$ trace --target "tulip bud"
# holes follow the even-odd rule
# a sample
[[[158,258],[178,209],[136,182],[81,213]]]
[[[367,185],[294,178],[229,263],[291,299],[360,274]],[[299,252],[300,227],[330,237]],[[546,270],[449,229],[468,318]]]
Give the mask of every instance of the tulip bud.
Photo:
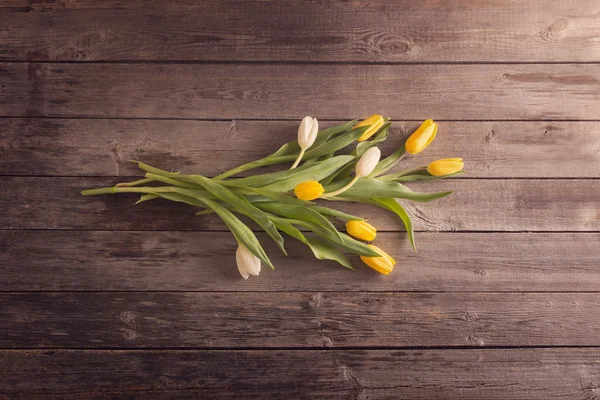
[[[387,275],[392,271],[396,263],[394,259],[388,254],[384,251],[376,246],[369,244],[368,246],[370,247],[381,255],[381,257],[374,257],[360,256],[361,260],[367,265],[378,272],[382,274]]]
[[[298,199],[308,201],[316,199],[322,195],[325,191],[322,185],[317,181],[306,181],[295,186],[294,193]]]
[[[365,152],[361,157],[358,162],[356,166],[356,175],[358,178],[367,176],[374,170],[378,163],[380,159],[381,155],[381,151],[376,147],[372,147]]]
[[[249,275],[258,276],[261,269],[261,263],[260,259],[253,255],[243,244],[240,243],[236,252],[236,260],[239,272],[244,279],[248,279]]]
[[[438,124],[433,121],[433,120],[429,119],[422,123],[420,127],[408,138],[405,144],[405,148],[408,153],[413,154],[417,154],[424,150],[433,140],[435,137],[437,132]]]
[[[346,223],[346,229],[349,234],[354,237],[361,240],[368,241],[372,241],[375,239],[377,230],[370,224],[365,221],[355,220],[351,220]]]
[[[301,149],[307,149],[311,147],[315,141],[317,136],[318,130],[319,125],[317,119],[309,116],[305,116],[302,120],[298,129],[298,143]]]
[[[355,129],[366,126],[370,126],[358,139],[359,143],[360,142],[367,140],[381,128],[385,122],[383,116],[375,114],[362,121],[352,128]]]
[[[427,170],[430,175],[438,177],[453,174],[458,172],[463,169],[464,165],[462,158],[449,158],[445,159],[441,159],[433,162],[428,165]]]

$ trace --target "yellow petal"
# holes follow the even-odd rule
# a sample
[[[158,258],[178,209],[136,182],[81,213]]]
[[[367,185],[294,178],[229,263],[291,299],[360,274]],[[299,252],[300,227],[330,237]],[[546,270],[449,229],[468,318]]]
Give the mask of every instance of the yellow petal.
[[[443,176],[456,173],[463,169],[464,165],[462,158],[449,158],[445,159],[436,160],[428,165],[427,170],[432,176]]]
[[[360,256],[361,260],[367,265],[378,272],[387,275],[392,271],[396,263],[394,259],[385,252],[376,246],[372,245],[369,245],[371,248],[381,254],[381,257],[372,257]]]
[[[322,195],[325,191],[322,185],[317,181],[306,181],[295,186],[294,192],[298,199],[308,201],[316,199]]]
[[[433,140],[436,137],[438,125],[433,120],[429,119],[422,123],[420,127],[408,138],[405,144],[405,148],[408,153],[413,154],[417,154],[424,150]]]
[[[383,117],[379,115],[379,118],[375,123],[371,125],[371,127],[360,136],[357,140],[359,142],[365,141],[378,132],[385,122]]]
[[[348,234],[358,239],[366,241],[372,241],[376,238],[376,234],[377,230],[372,225],[365,221],[355,220],[351,220],[346,223],[346,227]]]

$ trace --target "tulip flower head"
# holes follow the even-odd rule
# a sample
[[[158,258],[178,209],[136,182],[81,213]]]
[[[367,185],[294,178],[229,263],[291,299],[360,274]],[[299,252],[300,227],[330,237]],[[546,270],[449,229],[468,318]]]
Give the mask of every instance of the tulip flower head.
[[[298,129],[298,144],[300,148],[300,152],[297,158],[294,163],[290,169],[296,168],[299,163],[302,159],[306,149],[310,148],[314,143],[316,139],[318,132],[319,125],[317,119],[309,116],[305,116],[302,120]]]
[[[408,138],[405,144],[405,148],[407,152],[414,155],[419,153],[422,151],[432,142],[436,135],[438,127],[437,123],[430,119],[428,119],[422,123],[420,127]]]
[[[261,269],[261,263],[260,259],[255,256],[249,251],[247,247],[240,243],[236,252],[236,260],[239,272],[244,279],[248,279],[249,275],[258,276]]]
[[[297,198],[301,200],[310,201],[319,198],[325,191],[322,185],[317,181],[306,181],[295,186],[294,191]]]
[[[381,151],[376,147],[372,147],[365,152],[361,157],[356,165],[355,174],[354,178],[345,186],[333,192],[328,193],[323,197],[333,197],[338,195],[349,189],[352,186],[358,181],[358,179],[369,175],[375,168],[379,162],[381,155]]]
[[[462,158],[447,158],[434,161],[428,165],[427,170],[429,174],[436,177],[448,175],[456,173],[463,169],[464,165]]]
[[[346,229],[349,234],[354,237],[361,240],[368,241],[372,241],[376,238],[376,234],[377,230],[372,225],[365,221],[357,220],[351,220],[346,223]]]
[[[387,275],[392,271],[396,263],[394,259],[388,254],[384,251],[376,246],[369,244],[368,246],[370,247],[381,255],[381,257],[372,257],[362,256],[360,257],[363,262],[373,269],[382,274]]]
[[[358,142],[364,141],[368,139],[372,136],[382,127],[385,122],[383,116],[375,114],[362,121],[353,127],[353,129],[362,128],[360,127],[371,126],[358,138]]]

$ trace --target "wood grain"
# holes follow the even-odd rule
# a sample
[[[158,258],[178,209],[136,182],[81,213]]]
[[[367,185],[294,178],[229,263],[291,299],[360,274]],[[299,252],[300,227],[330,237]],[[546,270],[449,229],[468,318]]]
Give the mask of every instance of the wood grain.
[[[294,292],[262,293],[216,292],[209,293],[129,292],[52,293],[39,292],[35,293],[0,293],[0,315],[3,322],[0,328],[0,348],[43,348],[47,347],[86,348],[174,348],[321,347],[482,346],[541,346],[564,345],[567,337],[570,346],[600,346],[600,293],[396,293]]]
[[[307,65],[293,64],[86,64],[2,63],[0,67],[0,116],[110,117],[231,119],[236,118],[265,119],[298,119],[307,114],[322,119],[351,119],[377,112],[395,119],[422,120],[426,118],[472,120],[518,119],[564,120],[598,120],[598,102],[600,98],[600,69],[591,64],[539,65],[342,65],[328,64]]]
[[[445,198],[428,203],[403,203],[412,216],[417,230],[444,231],[598,231],[600,185],[597,180],[541,180],[531,179],[503,180],[499,179],[473,180],[454,180],[414,183],[409,185],[412,189],[427,192],[454,190],[453,194]],[[109,186],[118,182],[112,178],[76,177],[72,178],[16,177],[0,177],[0,184],[6,194],[0,198],[0,226],[4,229],[72,229],[95,230],[225,230],[225,227],[215,215],[193,216],[197,208],[161,200],[134,205],[139,196],[126,194],[84,197],[79,194],[82,189]],[[325,203],[341,210],[366,217],[381,231],[392,231],[403,230],[403,226],[397,217],[375,207],[359,204],[336,202],[335,204]]]
[[[249,399],[321,398],[346,399],[482,399],[590,399],[597,395],[600,378],[600,351],[596,349],[474,349],[470,350],[370,350],[292,351],[80,351],[67,350],[47,351],[0,351],[0,363],[11,366],[0,371],[0,392],[6,396],[24,395],[29,399],[79,399],[83,398],[104,399],[210,399],[214,398]],[[262,375],[257,371],[268,371],[268,377]]]
[[[419,233],[417,237],[418,253],[412,252],[404,233],[379,233],[375,242],[399,261],[394,273],[385,277],[368,268],[356,257],[349,257],[358,270],[356,274],[341,268],[333,262],[315,261],[311,252],[298,242],[287,241],[288,258],[284,256],[264,234],[257,235],[277,268],[273,271],[264,266],[259,277],[244,281],[239,275],[235,261],[236,243],[227,232],[169,232],[43,231],[0,231],[0,291],[142,291],[149,290],[172,291],[346,291],[417,291],[424,292],[459,291],[479,292],[528,291],[598,291],[600,287],[600,234],[540,233]]]
[[[81,176],[133,176],[139,174],[139,168],[125,160],[136,159],[168,170],[196,172],[211,176],[272,153],[282,144],[296,138],[298,121],[253,121],[241,120],[219,121],[173,120],[55,119],[44,119],[0,118],[0,175]],[[408,159],[398,169],[424,165],[436,159],[459,155],[465,159],[469,177],[559,177],[600,178],[600,122],[468,122],[441,122],[439,132],[433,144],[415,159]],[[419,122],[395,121],[388,139],[381,147],[385,155],[394,151],[418,127]],[[323,127],[332,126],[342,121],[321,121]]]
[[[442,4],[434,0],[415,2],[409,0],[346,2],[332,0],[315,2],[261,1],[225,1],[219,0],[174,2],[166,1],[78,1],[74,2],[4,1],[0,22],[4,32],[0,60],[64,60],[68,61],[129,60],[258,61],[420,62],[577,61],[600,61],[600,46],[597,41],[600,31],[600,20],[596,1],[531,0],[526,2],[516,0],[475,2],[463,0]]]

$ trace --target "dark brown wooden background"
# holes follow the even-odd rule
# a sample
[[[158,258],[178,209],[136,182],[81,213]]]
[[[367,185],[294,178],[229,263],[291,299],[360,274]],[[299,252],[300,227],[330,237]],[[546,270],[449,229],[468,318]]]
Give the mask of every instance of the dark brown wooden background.
[[[0,399],[328,398],[597,399],[600,395],[600,5],[597,0],[552,0],[236,1],[0,0]],[[455,189],[453,196],[431,203],[407,205],[417,228],[418,253],[411,252],[399,221],[374,209],[349,205],[344,208],[369,217],[380,230],[378,242],[399,260],[395,272],[386,278],[363,266],[355,274],[314,258],[290,240],[290,257],[284,258],[265,240],[277,268],[244,282],[235,267],[235,242],[222,223],[212,217],[195,217],[191,208],[157,202],[134,206],[135,197],[82,198],[80,189],[111,184],[139,173],[127,160],[137,159],[169,169],[213,174],[269,153],[280,143],[293,139],[301,116],[314,115],[324,127],[339,121],[367,116],[376,111],[397,120],[383,153],[391,151],[426,117],[440,121],[439,136],[430,148],[404,165],[419,165],[446,156],[463,156],[469,173],[463,178],[412,187],[428,190]]]

